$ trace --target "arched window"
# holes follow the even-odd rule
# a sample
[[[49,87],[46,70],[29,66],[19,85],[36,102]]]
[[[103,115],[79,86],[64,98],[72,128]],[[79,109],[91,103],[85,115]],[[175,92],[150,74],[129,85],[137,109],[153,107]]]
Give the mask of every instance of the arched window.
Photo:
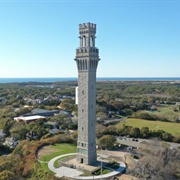
[[[85,63],[83,59],[82,63],[83,61],[83,66],[82,70],[85,70]]]
[[[86,45],[86,37],[84,35],[82,38],[82,47],[85,47]]]
[[[94,41],[93,43],[94,39],[93,41],[93,36],[90,36],[90,47],[93,47],[94,45]]]
[[[85,60],[85,70],[87,70],[88,69],[87,64],[87,60]]]
[[[82,61],[80,61],[80,70],[82,70]]]

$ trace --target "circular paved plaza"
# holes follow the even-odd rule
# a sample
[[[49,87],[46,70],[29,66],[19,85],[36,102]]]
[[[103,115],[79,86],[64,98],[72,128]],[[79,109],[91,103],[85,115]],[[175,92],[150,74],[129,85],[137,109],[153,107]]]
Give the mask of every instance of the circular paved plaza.
[[[79,170],[63,166],[59,167],[60,168],[55,168],[54,166],[54,162],[59,159],[63,157],[69,156],[71,155],[75,155],[78,153],[69,153],[71,154],[66,154],[55,157],[48,162],[48,168],[53,172],[54,172],[56,177],[63,177],[63,176],[75,179],[80,179],[78,180],[85,179],[83,180],[97,179],[95,180],[100,179],[112,177],[121,173],[126,169],[126,166],[124,162],[122,161],[118,162],[119,164],[119,168],[115,170],[116,169],[108,168],[113,171],[111,172],[106,174],[95,176],[80,176],[85,173]]]

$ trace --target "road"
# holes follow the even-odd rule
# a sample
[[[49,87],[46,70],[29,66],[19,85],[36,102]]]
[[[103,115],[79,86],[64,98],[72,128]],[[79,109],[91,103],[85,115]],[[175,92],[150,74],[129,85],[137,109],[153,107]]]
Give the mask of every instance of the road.
[[[147,148],[148,145],[159,147],[162,147],[163,144],[161,143],[164,143],[164,141],[160,141],[148,139],[144,139],[138,138],[138,142],[134,141],[132,141],[132,138],[122,137],[120,136],[116,138],[118,143],[133,147],[140,148],[144,149]],[[169,142],[165,142],[165,143],[169,144],[170,148],[176,148],[180,147],[180,144],[176,143]]]

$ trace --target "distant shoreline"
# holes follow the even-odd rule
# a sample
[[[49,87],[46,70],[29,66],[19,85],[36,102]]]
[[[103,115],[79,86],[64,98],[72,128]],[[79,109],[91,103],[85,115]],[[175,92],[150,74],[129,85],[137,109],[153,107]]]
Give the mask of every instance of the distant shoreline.
[[[129,77],[131,78],[127,77],[101,77],[97,78],[97,81],[180,81],[180,77]],[[26,82],[24,83],[33,82],[43,82],[47,83],[47,82],[70,81],[77,81],[78,79],[79,78],[71,77],[69,78],[0,78],[0,84],[3,83],[21,83]]]

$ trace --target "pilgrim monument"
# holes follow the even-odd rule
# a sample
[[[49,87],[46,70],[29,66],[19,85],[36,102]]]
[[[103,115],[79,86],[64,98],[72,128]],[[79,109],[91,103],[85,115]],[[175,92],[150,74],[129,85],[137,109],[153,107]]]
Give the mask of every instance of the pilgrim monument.
[[[78,74],[78,131],[77,154],[77,162],[85,164],[91,164],[97,161],[96,144],[96,127],[95,129],[96,123],[96,71],[99,59],[99,50],[95,46],[96,24],[90,23],[84,23],[79,25],[80,43],[80,47],[76,49],[76,55],[75,60],[77,64]]]

